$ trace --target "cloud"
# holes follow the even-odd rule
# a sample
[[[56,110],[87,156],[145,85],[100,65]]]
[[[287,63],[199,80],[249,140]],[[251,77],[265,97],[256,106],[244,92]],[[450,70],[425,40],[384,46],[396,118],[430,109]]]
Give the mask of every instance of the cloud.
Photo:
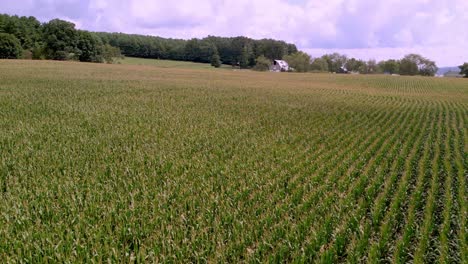
[[[220,0],[181,0],[175,1],[155,0],[26,0],[21,2],[14,0],[2,0],[2,11],[12,14],[33,15],[44,21],[57,17],[74,21],[81,28],[99,31],[113,31],[154,35],[181,38],[203,37],[207,35],[232,36],[243,35],[255,38],[274,38],[296,43],[299,48],[309,51],[321,51],[326,52],[338,50],[350,54],[359,54],[367,58],[371,54],[386,57],[399,57],[401,52],[414,51],[434,59],[441,65],[458,65],[468,58],[461,55],[468,54],[462,44],[468,43],[468,31],[462,28],[468,23],[468,1],[464,0],[388,0],[384,1],[362,0]]]

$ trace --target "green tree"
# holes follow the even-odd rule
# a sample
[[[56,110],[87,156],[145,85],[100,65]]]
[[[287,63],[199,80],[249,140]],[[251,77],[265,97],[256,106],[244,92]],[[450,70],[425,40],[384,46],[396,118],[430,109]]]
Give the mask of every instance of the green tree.
[[[253,70],[260,71],[268,71],[270,68],[271,63],[269,59],[262,55],[256,59],[256,63],[253,69]]]
[[[199,60],[198,56],[200,53],[200,49],[199,40],[197,39],[190,39],[192,40],[188,40],[185,45],[185,59],[188,61],[194,61],[198,62]]]
[[[460,74],[464,75],[464,78],[468,78],[468,63],[464,63],[463,65],[459,66],[460,70]]]
[[[296,52],[298,48],[293,44],[289,44],[283,41],[274,40],[270,39],[256,40],[244,37],[237,37],[231,38],[210,36],[200,39],[183,40],[179,39],[167,39],[159,37],[136,35],[131,35],[120,33],[110,33],[101,32],[97,33],[105,44],[109,44],[115,47],[119,47],[124,55],[133,57],[156,58],[163,59],[192,61],[210,63],[213,52],[213,46],[217,48],[222,63],[227,64],[235,64],[239,63],[243,60],[248,62],[246,66],[243,62],[244,67],[255,66],[255,59],[262,55],[270,59],[279,59],[286,55]]]
[[[116,60],[123,57],[121,53],[120,48],[111,46],[112,45],[106,44],[102,46],[102,57],[104,61],[110,64],[114,63]]]
[[[244,48],[243,47],[239,62],[241,68],[247,68],[249,65],[249,54],[248,49],[245,45]]]
[[[404,58],[409,66],[408,61],[413,62],[410,64],[415,64],[417,68],[417,74],[419,74],[425,76],[434,76],[438,69],[434,61],[432,61],[418,54],[409,54],[404,57]],[[414,74],[408,74],[411,75],[416,75]]]
[[[305,72],[309,71],[309,69],[311,62],[311,56],[306,53],[302,52],[298,52],[293,54],[284,56],[283,60],[284,60],[290,64],[288,65],[294,69],[294,71],[301,72]]]
[[[338,53],[335,53],[331,54],[327,54],[321,57],[326,61],[327,61],[329,71],[332,72],[338,72],[341,67],[345,66],[347,59],[346,55],[343,55]]]
[[[374,74],[378,72],[378,66],[376,60],[372,60],[374,59],[367,61],[367,73],[372,74]]]
[[[360,72],[360,70],[365,63],[364,61],[355,59],[356,58],[352,58],[348,60],[345,65],[346,69],[351,72]]]
[[[6,33],[5,29],[7,21],[8,21],[9,16],[5,14],[0,14],[0,33]]]
[[[271,39],[261,39],[263,40],[254,41],[253,46],[254,46],[253,51],[255,58],[257,58],[262,55],[263,55],[270,60],[275,60],[283,58],[285,55],[289,55],[297,52],[297,47],[294,45],[289,45],[283,41],[279,41]]]
[[[102,51],[102,42],[100,38],[96,34],[86,31],[79,31],[78,38],[77,47],[79,50],[79,60],[83,62],[103,62]]]
[[[35,43],[35,44],[31,51],[32,53],[32,59],[36,60],[40,60],[45,59],[45,55],[44,48],[40,43]]]
[[[434,61],[431,61],[427,59],[425,60],[424,60],[422,65],[419,69],[419,73],[423,76],[433,76],[437,73],[438,69]]]
[[[24,50],[30,50],[34,47],[36,43],[41,42],[41,24],[36,18],[32,17],[23,17],[4,15],[0,15],[0,32],[4,33],[8,33],[13,35],[19,40],[21,45]]]
[[[216,53],[212,55],[211,62],[211,66],[212,66],[216,68],[222,67],[221,66],[221,62],[220,57],[218,53]]]
[[[74,24],[69,22],[57,19],[54,19],[43,25],[43,29],[45,54],[48,59],[63,60],[71,59],[79,57],[79,51],[77,47],[78,42],[79,38],[78,36],[78,32],[75,28]]]
[[[22,53],[22,49],[20,43],[20,42],[14,35],[5,33],[0,33],[0,59],[19,59]]]
[[[211,62],[213,55],[213,54],[218,53],[218,57],[219,56],[219,52],[217,50],[216,46],[212,43],[205,39],[204,39],[199,42],[200,45],[199,48],[200,53],[198,55],[199,58],[197,59],[201,62],[206,63],[211,63]]]
[[[219,68],[221,65],[221,61],[218,51],[216,47],[213,47],[213,53],[211,57],[211,66],[216,67],[214,68]]]
[[[369,72],[367,62],[366,64],[363,60],[358,69],[358,71],[359,73],[364,74],[368,74]]]
[[[400,65],[400,74],[403,75],[408,75],[413,76],[418,74],[419,70],[418,71],[418,66],[415,62],[408,58],[405,58],[401,60]]]
[[[288,54],[292,54],[297,52],[299,51],[296,46],[295,44],[287,44],[288,52]]]
[[[383,61],[379,62],[379,66],[380,70],[384,73],[393,74],[399,74],[400,62],[396,60],[390,59],[391,60]]]
[[[328,64],[326,60],[322,58],[317,58],[313,59],[311,64],[310,66],[310,70],[315,71],[323,72],[327,72],[329,71]]]

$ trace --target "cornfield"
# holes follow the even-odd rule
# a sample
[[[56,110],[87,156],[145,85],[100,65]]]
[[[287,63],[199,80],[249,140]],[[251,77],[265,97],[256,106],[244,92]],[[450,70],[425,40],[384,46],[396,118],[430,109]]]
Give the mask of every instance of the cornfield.
[[[86,64],[64,62],[0,61],[0,259],[7,263],[77,262],[198,263],[255,263],[259,262],[346,263],[468,263],[467,216],[467,139],[468,81],[460,79],[384,76],[356,76],[321,74],[283,74],[222,70],[165,68],[151,66]]]

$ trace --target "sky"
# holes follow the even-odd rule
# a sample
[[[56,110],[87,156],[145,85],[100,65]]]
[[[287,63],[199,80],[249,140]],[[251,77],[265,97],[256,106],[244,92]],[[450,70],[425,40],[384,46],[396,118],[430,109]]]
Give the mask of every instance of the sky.
[[[398,59],[409,53],[418,53],[435,61],[438,66],[457,66],[468,60],[468,0],[297,0],[111,0],[0,0],[0,13],[34,16],[43,22],[54,18],[58,18],[74,22],[77,28],[94,31],[121,32],[187,39],[196,37],[201,38],[209,35],[222,36],[245,36],[257,39],[264,38],[280,39],[297,45],[297,47],[315,57],[328,53],[337,52],[361,59],[374,59],[379,60],[393,58]]]

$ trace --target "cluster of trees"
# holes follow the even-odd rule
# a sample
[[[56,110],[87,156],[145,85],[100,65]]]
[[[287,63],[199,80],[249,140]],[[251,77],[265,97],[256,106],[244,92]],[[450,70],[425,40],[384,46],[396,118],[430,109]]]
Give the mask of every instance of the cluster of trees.
[[[418,54],[409,54],[400,60],[396,60],[392,59],[378,62],[374,60],[365,61],[353,58],[349,58],[345,55],[337,53],[327,54],[317,58],[311,59],[309,55],[302,52],[297,52],[297,53],[286,56],[283,59],[288,62],[291,67],[296,71],[301,72],[313,71],[324,72],[354,72],[363,74],[382,73],[406,75],[413,75],[434,76],[438,69],[434,61],[432,61]]]
[[[7,59],[13,59],[18,58],[22,55],[22,50],[21,45],[18,39],[13,36],[14,35],[4,33],[0,33],[0,58]]]
[[[293,54],[285,56],[282,58],[295,70],[293,71],[301,72],[305,72],[309,71],[310,67],[311,57],[306,53],[302,52],[298,52]]]
[[[210,63],[217,68],[222,64],[237,65],[243,68],[249,68],[256,65],[256,58],[263,56],[271,60],[281,58],[286,55],[292,54],[298,51],[294,44],[289,44],[283,41],[269,39],[255,40],[245,37],[236,37],[230,38],[210,36],[202,39],[192,39],[188,40],[176,39],[169,39],[151,36],[133,35],[118,33],[110,33],[100,32],[98,34],[104,43],[120,48],[124,55],[134,57],[176,60],[188,61],[206,63]]]
[[[256,59],[256,64],[253,68],[253,70],[260,71],[267,71],[270,69],[271,61],[271,60],[262,55]]]
[[[325,55],[319,58],[314,59],[311,64],[311,69],[317,71],[341,72],[339,71],[355,72],[363,74],[382,73],[406,75],[413,75],[434,76],[438,69],[434,61],[432,61],[417,54],[409,54],[400,60],[391,59],[378,62],[375,60],[371,60],[365,61],[353,58],[348,58],[344,55],[336,53]]]
[[[468,63],[464,63],[463,65],[459,66],[460,70],[460,74],[465,76],[464,77],[464,78],[468,78]]]
[[[97,33],[90,32],[76,29],[74,24],[69,22],[57,19],[52,20],[46,23],[40,23],[35,17],[23,17],[4,15],[0,15],[0,58],[6,58],[10,59],[19,58],[42,59],[65,60],[77,60],[85,62],[113,62],[115,58],[120,57],[120,50],[117,48],[104,43]]]
[[[297,47],[293,44],[271,39],[254,40],[246,37],[239,37],[229,38],[210,36],[200,39],[183,40],[130,34],[98,32],[90,32],[76,29],[74,24],[63,20],[55,19],[45,23],[40,23],[35,17],[23,17],[4,15],[0,15],[0,58],[22,58],[65,60],[77,60],[89,62],[101,62],[105,61],[112,62],[119,54],[118,49],[124,55],[133,57],[177,60],[210,63],[215,67],[219,67],[223,64],[235,65],[244,68],[250,68],[256,65],[256,58],[263,56],[271,60],[298,52]]]

